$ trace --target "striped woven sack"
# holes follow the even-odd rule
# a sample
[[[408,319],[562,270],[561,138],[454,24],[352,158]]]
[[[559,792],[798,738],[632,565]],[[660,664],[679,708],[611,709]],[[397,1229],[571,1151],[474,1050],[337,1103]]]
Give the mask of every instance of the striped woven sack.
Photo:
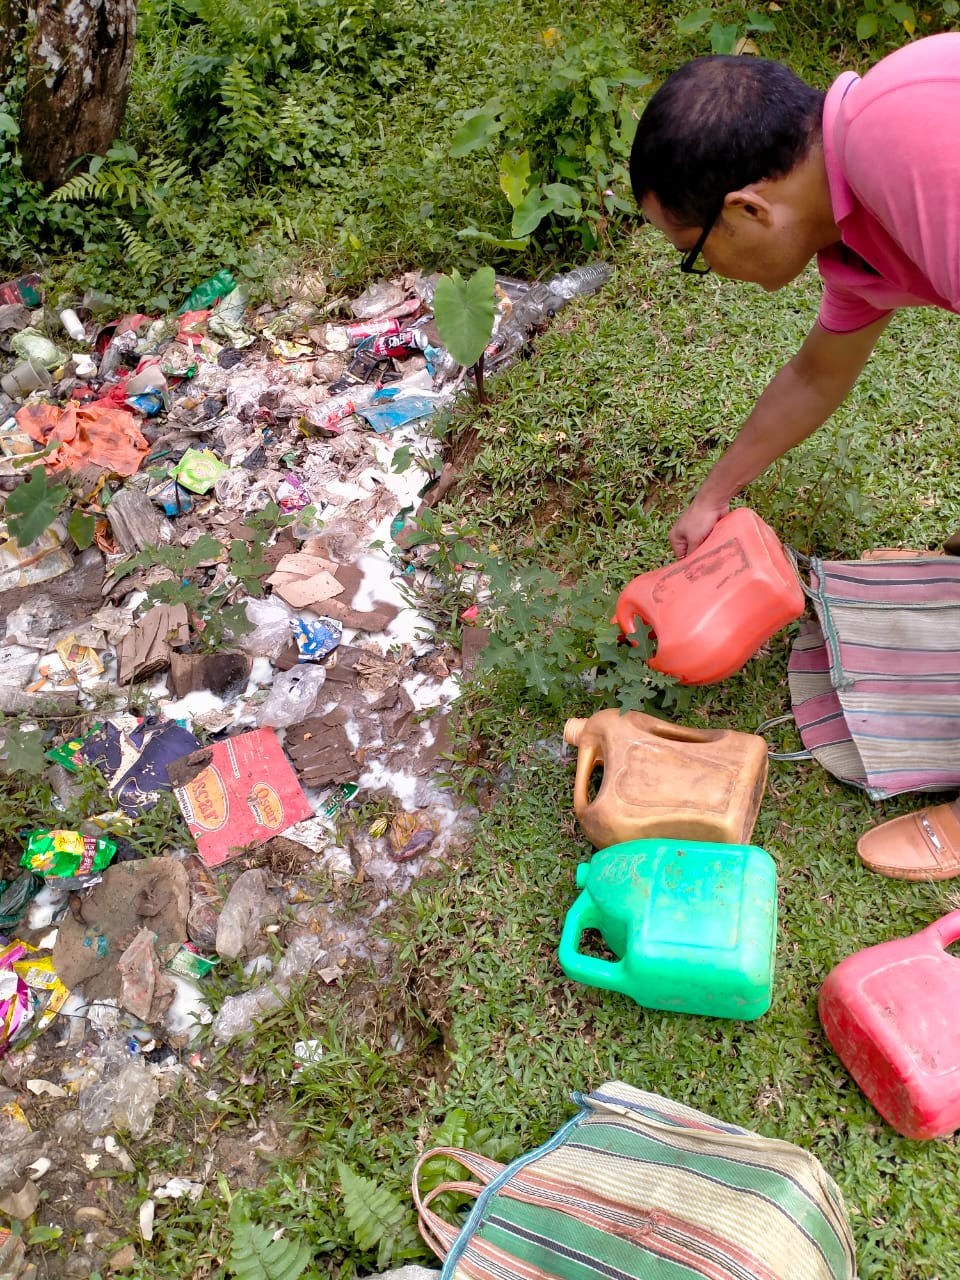
[[[837,778],[863,788],[875,801],[907,792],[952,790],[960,786],[960,558],[941,556],[839,562],[809,561],[809,594],[817,619],[804,624],[792,647],[788,671],[792,710],[806,751],[788,757],[811,756]]]
[[[831,1280],[857,1280],[854,1247],[839,1191],[815,1156],[790,1143],[761,1136],[619,1082],[611,1082],[588,1095],[573,1095],[581,1110],[543,1146],[506,1166],[461,1149],[436,1148],[418,1160],[412,1183],[422,1236],[444,1262],[441,1280]],[[457,1162],[474,1174],[474,1180],[444,1183],[422,1196],[419,1187],[422,1165],[438,1155]],[[452,1190],[476,1199],[465,1223],[458,1229],[430,1207],[437,1197]]]

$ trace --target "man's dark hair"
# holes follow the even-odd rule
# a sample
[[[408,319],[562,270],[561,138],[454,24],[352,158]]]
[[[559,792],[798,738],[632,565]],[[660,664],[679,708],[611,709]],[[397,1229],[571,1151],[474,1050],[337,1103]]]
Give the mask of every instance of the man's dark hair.
[[[782,63],[753,57],[716,55],[698,58],[680,67],[663,83],[650,100],[639,121],[631,155],[630,174],[637,203],[652,193],[666,213],[682,227],[703,227],[719,213],[725,195],[755,181],[782,177],[804,158],[812,142],[820,137],[824,93],[808,85]]]

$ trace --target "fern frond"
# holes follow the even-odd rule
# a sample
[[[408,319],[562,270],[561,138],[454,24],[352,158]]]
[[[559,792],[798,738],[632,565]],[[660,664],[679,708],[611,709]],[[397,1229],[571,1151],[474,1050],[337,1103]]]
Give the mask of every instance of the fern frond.
[[[91,198],[101,199],[109,190],[111,185],[109,179],[105,181],[99,174],[76,174],[61,186],[49,194],[47,198],[50,202],[68,202]]]
[[[338,1161],[338,1171],[343,1193],[343,1205],[345,1218],[360,1248],[371,1249],[380,1244],[385,1237],[393,1237],[402,1227],[407,1217],[407,1207],[390,1191],[373,1180],[359,1176],[343,1163]]]
[[[231,1206],[229,1225],[231,1232],[231,1251],[227,1263],[229,1274],[239,1280],[298,1280],[311,1261],[310,1249],[304,1241],[288,1239],[250,1220],[243,1194],[238,1192]]]
[[[123,219],[116,217],[114,221],[123,242],[126,256],[142,277],[160,274],[163,263],[163,253],[155,246],[147,243],[136,229]]]

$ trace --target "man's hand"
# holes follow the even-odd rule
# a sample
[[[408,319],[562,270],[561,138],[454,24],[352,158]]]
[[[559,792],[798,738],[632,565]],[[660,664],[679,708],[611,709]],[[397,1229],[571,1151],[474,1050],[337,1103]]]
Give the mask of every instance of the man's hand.
[[[696,550],[711,532],[719,519],[729,511],[729,504],[714,504],[707,502],[699,502],[695,498],[670,530],[669,539],[677,559],[682,558]]]
[[[815,431],[843,401],[889,320],[889,315],[854,333],[832,334],[815,323],[799,352],[772,378],[734,441],[715,464],[688,507],[670,531],[670,541],[678,559],[694,552],[729,508],[729,500],[777,459]]]

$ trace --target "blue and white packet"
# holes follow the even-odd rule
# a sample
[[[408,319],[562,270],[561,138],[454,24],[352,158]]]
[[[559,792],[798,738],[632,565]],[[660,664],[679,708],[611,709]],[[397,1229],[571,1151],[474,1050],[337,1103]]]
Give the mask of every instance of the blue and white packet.
[[[368,405],[357,409],[357,415],[366,420],[376,433],[386,433],[412,422],[428,417],[437,409],[441,398],[433,395],[432,394],[399,396],[386,403],[379,403],[375,401]]]
[[[326,616],[315,620],[296,618],[290,620],[290,626],[297,643],[301,662],[319,661],[339,646],[342,634],[342,623]]]

